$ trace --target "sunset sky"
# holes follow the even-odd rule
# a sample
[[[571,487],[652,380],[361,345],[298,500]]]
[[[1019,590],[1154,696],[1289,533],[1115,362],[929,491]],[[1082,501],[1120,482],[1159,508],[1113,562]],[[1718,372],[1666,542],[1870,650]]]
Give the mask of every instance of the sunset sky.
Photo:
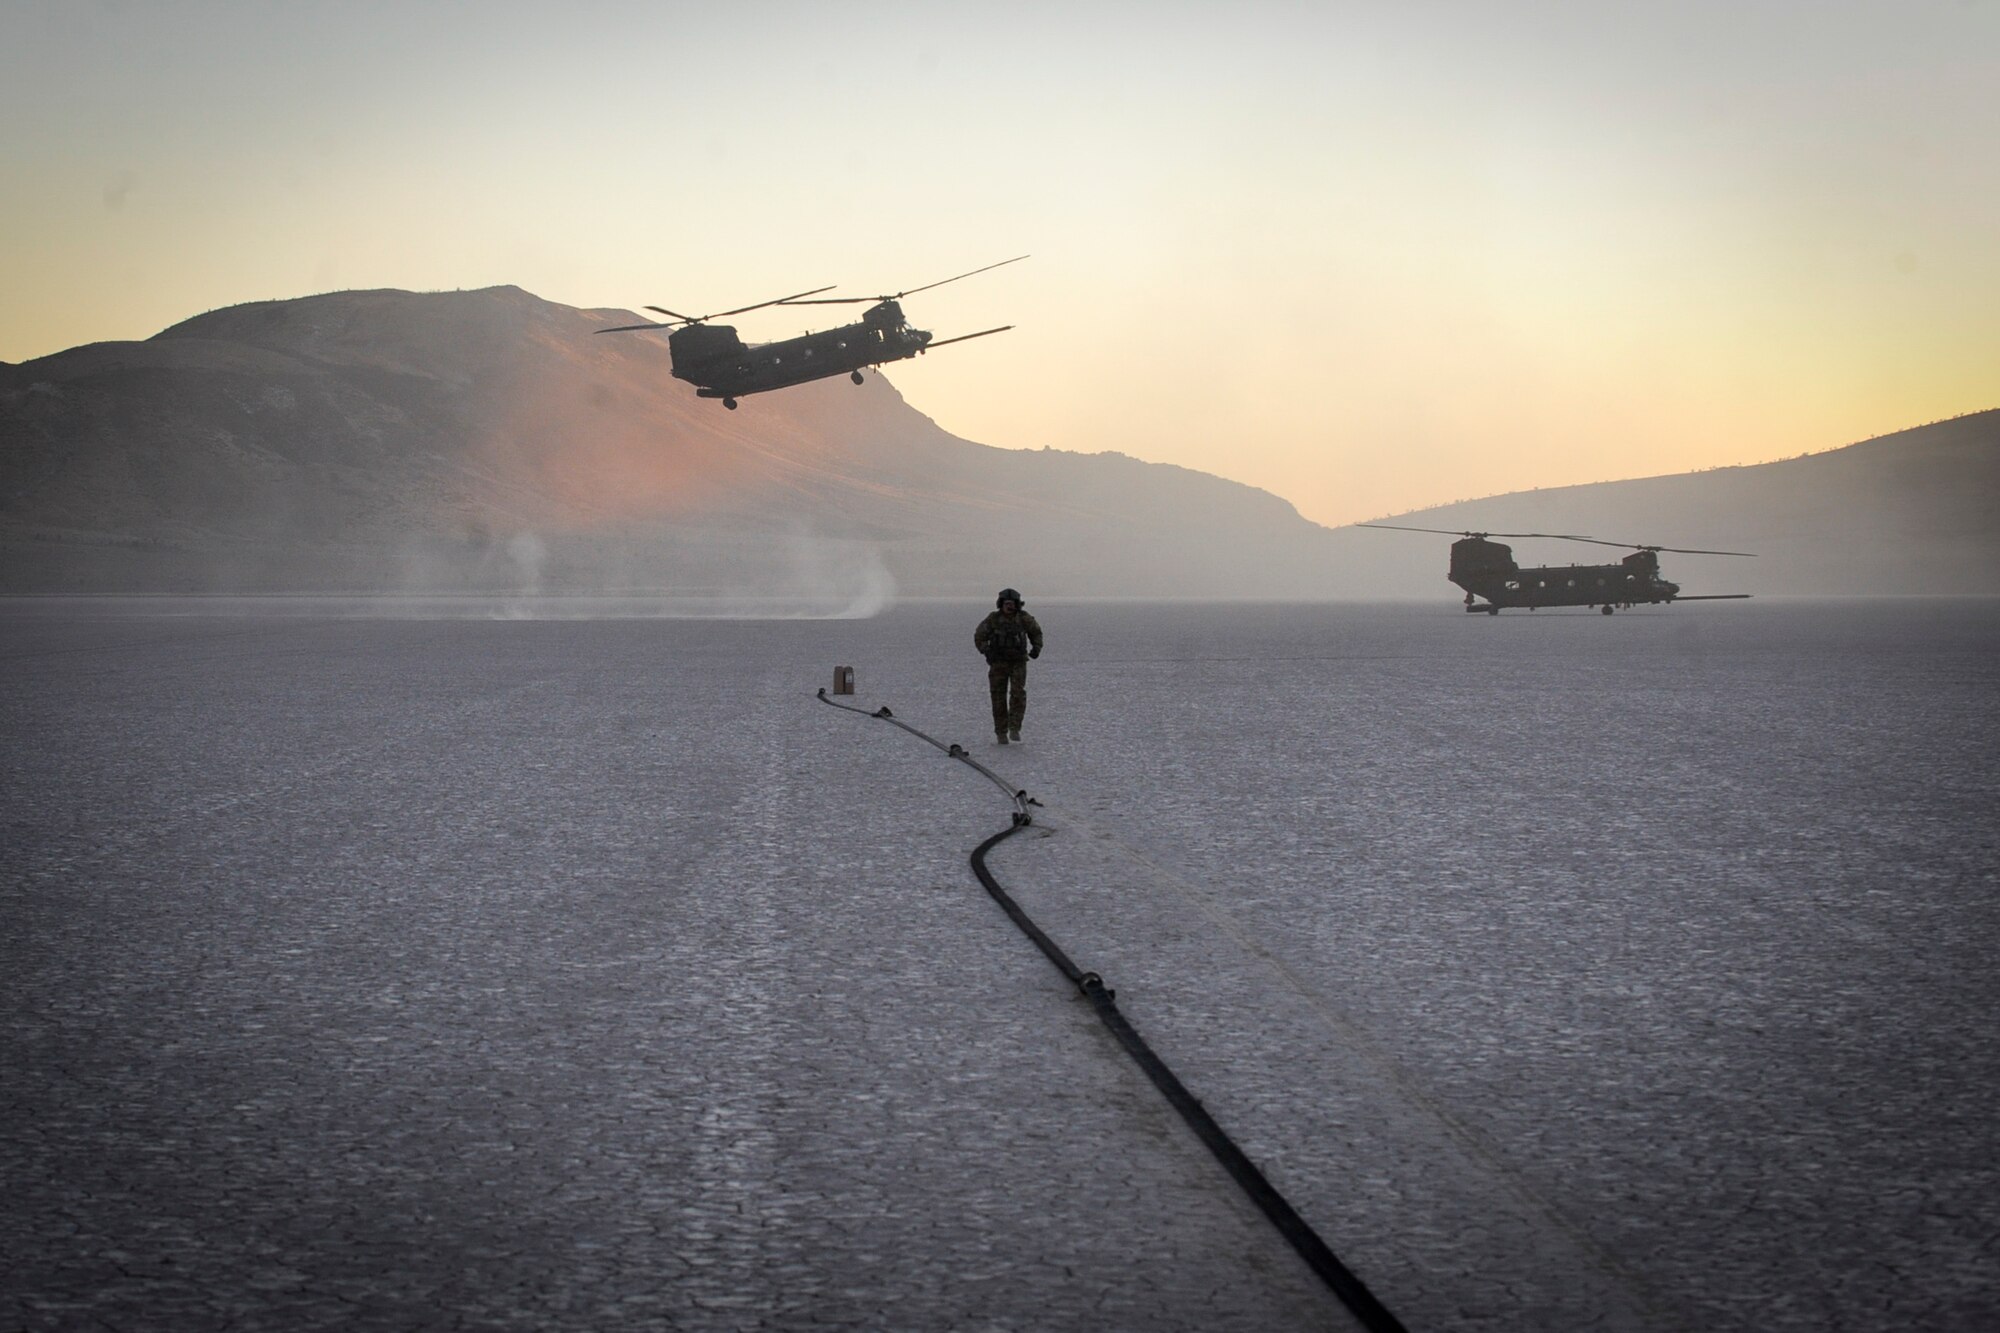
[[[909,299],[911,321],[942,338],[1006,322],[1017,328],[888,371],[908,400],[957,435],[1003,447],[1122,451],[1267,487],[1329,524],[1504,491],[1781,458],[2000,404],[2000,0],[1250,3],[828,3],[208,3],[0,0],[0,360],[21,361],[89,341],[143,338],[204,308],[346,288],[453,289],[511,283],[566,305],[716,310],[828,283],[855,294],[908,288],[1025,251],[1031,260]],[[823,310],[761,312],[736,322],[755,341],[838,320]]]

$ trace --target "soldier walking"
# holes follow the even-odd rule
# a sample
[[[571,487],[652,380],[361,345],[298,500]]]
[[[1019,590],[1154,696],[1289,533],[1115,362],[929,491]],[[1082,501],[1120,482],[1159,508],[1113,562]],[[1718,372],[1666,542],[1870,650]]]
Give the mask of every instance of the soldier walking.
[[[994,725],[998,743],[1019,742],[1026,704],[1027,661],[1039,657],[1045,639],[1038,621],[1024,610],[1020,592],[1012,588],[1003,588],[996,597],[996,610],[988,614],[975,630],[974,645],[988,663],[988,675]]]

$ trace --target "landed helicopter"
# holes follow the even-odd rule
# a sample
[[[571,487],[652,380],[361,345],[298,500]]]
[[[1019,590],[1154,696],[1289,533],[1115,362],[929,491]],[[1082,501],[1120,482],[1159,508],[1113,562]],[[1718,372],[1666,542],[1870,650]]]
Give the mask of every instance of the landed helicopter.
[[[875,296],[811,299],[831,286],[709,315],[689,317],[659,306],[644,307],[670,317],[670,322],[632,325],[597,330],[606,333],[667,329],[673,376],[696,385],[697,397],[721,399],[726,409],[735,410],[739,398],[847,373],[856,385],[863,383],[862,369],[913,357],[928,350],[1011,329],[1011,324],[937,341],[930,332],[909,327],[899,303],[901,298],[1027,258],[1026,254],[905,291]],[[857,303],[874,302],[857,323],[770,343],[745,345],[732,327],[705,322],[768,307]]]
[[[1597,607],[1608,617],[1617,608],[1679,601],[1747,599],[1751,594],[1687,595],[1660,574],[1658,553],[1749,556],[1753,553],[1691,549],[1616,542],[1572,534],[1466,532],[1385,524],[1357,524],[1364,527],[1459,536],[1452,545],[1448,579],[1465,590],[1465,611],[1497,615],[1501,609],[1573,606]],[[1633,548],[1618,564],[1519,567],[1509,546],[1488,539],[1495,536],[1514,538],[1547,538]]]

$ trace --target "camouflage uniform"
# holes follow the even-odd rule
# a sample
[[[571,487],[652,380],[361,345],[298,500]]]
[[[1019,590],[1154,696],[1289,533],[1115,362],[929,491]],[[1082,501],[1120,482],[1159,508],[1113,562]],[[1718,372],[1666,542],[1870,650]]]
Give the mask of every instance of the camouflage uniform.
[[[1039,655],[1045,638],[1037,620],[1023,609],[1011,613],[996,609],[984,618],[974,632],[974,645],[987,660],[993,720],[997,737],[1004,743],[1010,734],[1018,741],[1026,705],[1027,657]]]

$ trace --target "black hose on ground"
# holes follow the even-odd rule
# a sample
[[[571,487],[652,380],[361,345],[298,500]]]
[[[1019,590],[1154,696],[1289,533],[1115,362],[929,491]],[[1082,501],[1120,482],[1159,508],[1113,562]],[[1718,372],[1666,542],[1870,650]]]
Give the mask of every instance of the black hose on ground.
[[[964,748],[954,743],[947,745],[896,718],[887,705],[873,711],[839,703],[828,697],[826,690],[822,687],[817,695],[821,702],[840,709],[885,721],[913,735],[976,770],[1009,795],[1016,808],[1016,825],[1029,822],[1027,806],[1030,802],[1026,792],[1014,788],[996,773],[974,760]]]
[[[1009,795],[1016,807],[1011,825],[986,839],[970,855],[971,866],[978,880],[992,898],[1092,1005],[1097,1015],[1195,1133],[1316,1274],[1370,1333],[1405,1333],[1403,1325],[1343,1263],[1229,1136],[1130,1024],[1116,1005],[1115,994],[1097,973],[1080,969],[1002,887],[985,863],[988,851],[1032,823],[1031,798],[970,757],[961,745],[942,743],[894,717],[886,706],[873,712],[833,701],[822,688],[816,697],[834,707],[891,722],[980,772]]]

